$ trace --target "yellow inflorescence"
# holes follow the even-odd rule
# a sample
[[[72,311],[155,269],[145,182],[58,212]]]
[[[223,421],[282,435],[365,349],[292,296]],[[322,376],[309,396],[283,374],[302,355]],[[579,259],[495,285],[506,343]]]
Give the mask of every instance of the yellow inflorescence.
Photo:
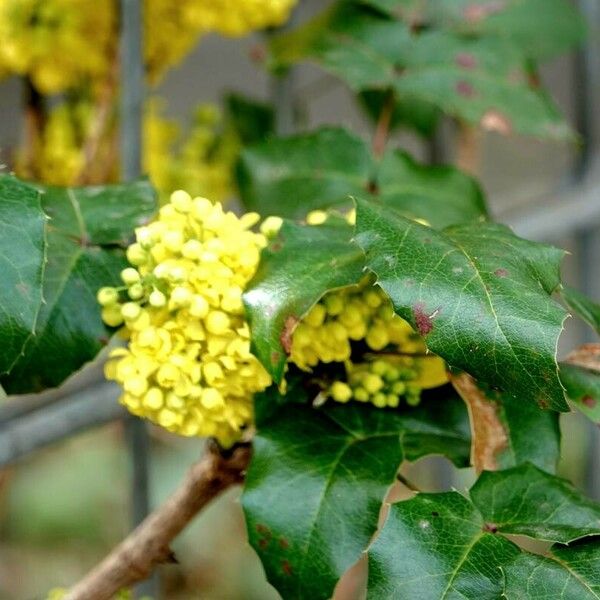
[[[270,385],[270,377],[250,351],[250,337],[242,303],[242,291],[256,270],[265,237],[249,230],[258,220],[258,215],[251,213],[240,218],[203,198],[192,199],[186,192],[178,191],[171,196],[171,202],[161,208],[158,219],[149,225],[136,230],[136,241],[126,252],[132,266],[122,271],[123,289],[103,288],[98,293],[104,321],[111,326],[125,325],[129,347],[114,349],[106,366],[106,376],[119,382],[125,388],[121,400],[131,412],[148,418],[169,430],[187,436],[214,436],[225,446],[235,442],[252,419],[252,395]]]
[[[364,402],[369,401],[379,407],[397,407],[402,396],[412,406],[419,402],[421,390],[442,385],[448,381],[444,362],[438,357],[427,353],[423,339],[415,333],[407,322],[394,313],[390,300],[381,289],[374,286],[368,277],[360,285],[330,292],[314,306],[297,327],[293,334],[290,360],[303,370],[310,370],[321,363],[344,362],[347,380],[334,382],[326,393],[333,399],[342,403],[352,399]],[[353,352],[362,344],[360,362],[354,362]]]
[[[0,0],[0,75],[13,73],[28,76],[41,93],[54,94],[79,85],[87,80],[96,81],[105,77],[115,64],[118,41],[118,3],[114,0]],[[144,54],[146,69],[151,83],[157,82],[167,69],[180,62],[191,50],[203,34],[215,32],[230,36],[242,36],[254,30],[283,24],[297,0],[213,0],[209,1],[189,0],[144,0]]]

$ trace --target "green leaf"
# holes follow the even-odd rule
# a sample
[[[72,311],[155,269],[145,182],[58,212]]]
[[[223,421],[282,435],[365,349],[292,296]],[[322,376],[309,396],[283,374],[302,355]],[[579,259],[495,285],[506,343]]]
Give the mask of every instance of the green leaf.
[[[377,182],[380,202],[391,207],[410,219],[425,219],[433,228],[441,228],[454,224],[487,219],[488,214],[482,191],[477,182],[466,174],[450,166],[427,166],[418,164],[406,152],[394,151],[386,154],[379,168]]]
[[[405,218],[386,207],[368,201],[357,200],[357,243],[365,250],[367,267],[377,275],[377,282],[391,298],[397,313],[411,324],[426,340],[428,347],[454,367],[465,371],[481,381],[498,388],[515,397],[528,398],[542,406],[560,410],[568,409],[558,374],[556,346],[565,316],[563,309],[550,298],[559,283],[559,267],[563,252],[552,247],[520,239],[504,226],[487,223],[468,224],[449,227],[440,232]]]
[[[464,406],[456,399],[429,403],[428,410],[414,411],[407,409],[403,411],[382,410],[360,404],[328,406],[320,409],[288,403],[275,411],[270,411],[267,419],[258,422],[253,457],[248,473],[242,502],[245,512],[250,542],[260,556],[268,578],[284,598],[329,598],[338,579],[362,554],[376,529],[381,505],[403,457],[416,458],[432,448],[448,448],[448,453],[464,463],[468,458],[469,446]],[[423,437],[423,446],[419,447],[418,438]]]
[[[525,69],[526,58],[515,44],[500,36],[472,37],[444,30],[429,30],[413,36],[409,25],[342,1],[297,30],[275,38],[271,49],[275,63],[283,66],[310,59],[344,80],[357,92],[367,89],[394,89],[403,100],[427,102],[448,114],[473,124],[504,133],[515,131],[525,134],[558,139],[572,138],[573,134],[555,106],[544,93],[529,83]]]
[[[284,222],[278,236],[263,250],[258,271],[245,290],[243,297],[252,335],[253,351],[277,383],[281,380],[291,345],[291,336],[296,325],[319,299],[329,290],[356,284],[361,278],[364,267],[364,259],[362,251],[350,242],[354,230],[346,222],[316,226],[310,226]]]
[[[25,393],[38,391],[58,385],[86,362],[94,358],[111,336],[112,330],[102,323],[96,297],[97,290],[104,285],[120,285],[119,273],[127,265],[123,248],[132,236],[134,228],[149,220],[156,208],[154,190],[146,180],[129,184],[75,188],[42,187],[42,207],[50,218],[47,227],[47,263],[43,287],[44,301],[35,329],[35,337],[30,339],[17,363],[9,374],[0,380],[8,393]]]
[[[600,534],[600,505],[582,496],[569,482],[549,474],[530,464],[525,464],[509,470],[493,472],[484,472],[470,491],[474,503],[480,511],[485,521],[502,533],[524,535],[537,539],[556,542],[569,543],[584,537]]]
[[[259,102],[238,93],[230,93],[225,98],[225,102],[227,118],[227,123],[236,133],[244,146],[258,142],[263,140],[273,133],[274,129],[274,112],[271,106]]]
[[[560,365],[560,374],[561,380],[566,389],[568,397],[577,405],[578,409],[590,419],[596,423],[600,423],[600,372],[582,367],[562,362]]]
[[[440,110],[434,105],[426,101],[409,98],[400,98],[395,101],[390,123],[390,127],[392,131],[400,127],[407,127],[414,130],[421,135],[427,138],[433,135],[440,119]],[[389,92],[375,89],[360,91],[358,97],[359,103],[373,121],[377,123]]]
[[[372,176],[373,162],[366,144],[359,138],[342,129],[326,128],[313,133],[281,138],[274,138],[265,143],[245,149],[242,153],[238,171],[238,181],[243,202],[251,210],[257,210],[263,215],[277,215],[302,219],[311,210],[347,203],[350,195],[363,194]]]
[[[583,18],[568,0],[504,0],[500,2],[489,1],[475,2],[469,0],[362,0],[364,4],[369,4],[412,23],[426,23],[468,34],[484,36],[495,36],[506,38],[519,47],[528,58],[535,60],[550,58],[565,51],[582,40],[585,33],[585,24]]]
[[[529,462],[549,473],[555,473],[560,456],[560,437],[559,414],[553,411],[542,411],[532,402],[528,402],[521,398],[515,398],[507,394],[489,394],[498,404],[498,413],[507,435],[507,444],[505,449],[496,456],[499,469],[505,469]]]
[[[600,305],[589,298],[583,293],[569,286],[565,286],[561,291],[561,295],[568,307],[572,311],[587,323],[598,333],[600,333]]]
[[[39,192],[33,187],[24,183],[9,175],[0,175],[0,319],[0,375],[10,372],[18,360],[25,346],[35,333],[35,329],[42,303],[42,284],[45,259],[46,243],[44,230],[46,218],[42,210]]]
[[[463,598],[483,600],[496,600],[501,596],[502,586],[501,565],[506,563],[519,553],[518,548],[506,539],[488,532],[480,515],[468,500],[455,491],[441,494],[419,494],[410,500],[393,504],[381,532],[368,551],[369,565],[368,598],[425,598],[429,600]]]
[[[512,561],[501,567],[505,582],[503,597],[509,600],[596,600],[600,598],[600,542],[593,540],[566,546],[556,545],[551,548],[551,556],[542,556],[523,553],[514,557]]]
[[[273,139],[244,150],[239,168],[241,196],[246,206],[265,215],[273,214],[293,218],[303,218],[309,210],[340,206],[350,206],[350,196],[363,196],[370,192],[409,218],[425,219],[435,227],[442,227],[456,223],[485,219],[488,215],[481,189],[474,179],[453,167],[420,165],[405,153],[398,151],[388,152],[380,164],[373,158],[365,142],[342,129],[322,129],[313,133]]]

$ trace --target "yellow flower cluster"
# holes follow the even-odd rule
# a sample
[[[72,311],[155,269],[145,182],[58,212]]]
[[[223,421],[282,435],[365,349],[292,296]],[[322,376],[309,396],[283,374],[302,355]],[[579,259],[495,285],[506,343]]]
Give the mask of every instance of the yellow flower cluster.
[[[85,82],[104,78],[115,63],[118,32],[118,1],[112,0],[0,0],[0,75],[14,73],[30,77],[37,89],[43,94],[54,94]],[[254,30],[283,24],[297,0],[177,0],[144,0],[144,54],[147,72],[151,82],[156,83],[167,69],[180,62],[195,45],[202,34],[217,32],[230,36],[242,36]]]
[[[270,385],[270,377],[250,351],[250,335],[242,303],[242,291],[256,270],[262,248],[266,242],[264,236],[249,230],[260,218],[253,212],[240,218],[203,198],[193,198],[185,192],[179,191],[172,194],[170,203],[161,208],[157,220],[136,230],[136,241],[126,252],[132,266],[122,271],[123,289],[103,288],[97,293],[104,321],[111,326],[125,325],[129,347],[113,349],[106,367],[106,376],[119,382],[125,388],[121,400],[131,412],[148,418],[169,430],[187,436],[214,436],[226,447],[235,442],[252,419],[252,395]]]
[[[366,278],[359,285],[329,292],[310,311],[293,332],[290,360],[303,370],[311,370],[320,363],[343,362],[346,370],[346,380],[334,382],[326,394],[336,401],[345,402],[354,399],[363,402],[369,401],[379,407],[397,407],[402,396],[412,406],[419,402],[421,390],[442,385],[448,381],[444,362],[434,355],[428,354],[423,340],[406,321],[394,313],[390,300],[380,288],[373,286],[371,278]],[[355,363],[357,351],[363,356]]]
[[[90,0],[0,0],[0,71],[29,76],[38,90],[45,94],[57,93],[91,79],[103,78],[111,67],[115,49],[116,15],[113,2]]]

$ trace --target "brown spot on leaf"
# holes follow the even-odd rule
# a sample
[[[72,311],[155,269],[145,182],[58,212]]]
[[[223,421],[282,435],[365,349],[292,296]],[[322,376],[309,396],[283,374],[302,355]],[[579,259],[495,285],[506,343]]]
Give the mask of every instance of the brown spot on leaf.
[[[423,303],[417,303],[413,308],[413,314],[416,328],[418,332],[421,336],[425,336],[430,333],[433,329],[433,324],[431,316],[425,313]]]
[[[276,365],[280,362],[281,356],[280,352],[274,351],[271,354],[270,358],[271,360],[271,364]]]
[[[503,278],[507,277],[509,273],[507,269],[501,268],[494,270],[494,274],[498,277]]]
[[[270,539],[265,538],[261,538],[258,543],[259,547],[264,550],[265,549],[267,548],[270,542]]]
[[[539,397],[538,399],[537,397],[537,403],[539,407],[543,410],[547,410],[549,407],[548,401],[544,398],[543,397]]]
[[[276,241],[272,243],[271,243],[269,247],[269,249],[273,252],[278,252],[282,250],[283,246],[284,245],[280,242],[282,241]]]
[[[292,576],[293,572],[291,565],[288,560],[284,560],[281,562],[281,566],[283,573],[287,576]]]
[[[483,529],[484,531],[495,534],[498,530],[498,526],[496,524],[492,523],[485,523]]]
[[[595,408],[597,404],[597,401],[592,397],[588,395],[582,398],[581,402],[587,407],[591,409]]]
[[[507,447],[508,437],[498,413],[498,405],[485,396],[471,376],[465,373],[451,376],[451,381],[457,391],[467,405],[472,434],[471,453],[471,461],[478,474],[484,470],[495,470],[497,466],[496,456]]]
[[[273,537],[271,531],[268,526],[261,524],[257,524],[255,527],[256,531],[261,535],[265,537],[269,538]]]
[[[461,96],[467,98],[471,98],[475,96],[475,90],[472,84],[467,81],[461,80],[456,83],[456,92]]]
[[[481,126],[484,130],[497,132],[503,135],[509,135],[512,131],[512,126],[509,119],[497,110],[491,109],[486,112],[482,117],[480,123]]]
[[[379,193],[379,187],[376,181],[374,180],[370,180],[367,184],[366,188],[368,192],[374,195],[378,195]]]
[[[460,53],[456,56],[456,64],[460,67],[467,69],[473,69],[477,67],[477,59],[473,55],[469,53],[464,52]]]
[[[279,544],[280,546],[283,550],[287,550],[289,547],[289,543],[287,539],[283,537],[282,536],[279,540]]]
[[[600,344],[596,343],[587,343],[573,351],[565,358],[567,363],[583,368],[595,371],[600,371]]]
[[[290,315],[285,319],[284,328],[281,334],[280,339],[282,345],[285,351],[288,356],[291,352],[292,344],[292,338],[293,332],[299,320],[296,316]]]
[[[470,23],[476,23],[481,21],[495,13],[502,11],[506,5],[506,0],[490,0],[486,2],[473,3],[465,7],[463,14],[466,21]]]

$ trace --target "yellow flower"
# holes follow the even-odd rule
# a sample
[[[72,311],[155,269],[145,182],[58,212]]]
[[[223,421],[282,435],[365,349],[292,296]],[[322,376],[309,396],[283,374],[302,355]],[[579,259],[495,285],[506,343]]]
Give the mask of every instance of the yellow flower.
[[[106,366],[106,376],[119,382],[124,390],[121,400],[133,413],[146,417],[169,430],[183,435],[215,436],[225,447],[237,441],[252,418],[252,395],[270,385],[270,377],[250,351],[250,333],[244,314],[241,299],[243,290],[257,269],[261,249],[266,243],[264,236],[249,229],[256,221],[256,215],[238,217],[203,198],[192,198],[184,192],[178,191],[171,196],[171,202],[162,207],[156,220],[136,231],[135,266],[123,270],[122,277],[125,285],[122,290],[102,289],[99,295],[105,313],[112,318],[117,311],[124,321],[128,337],[128,347],[114,350]]]

